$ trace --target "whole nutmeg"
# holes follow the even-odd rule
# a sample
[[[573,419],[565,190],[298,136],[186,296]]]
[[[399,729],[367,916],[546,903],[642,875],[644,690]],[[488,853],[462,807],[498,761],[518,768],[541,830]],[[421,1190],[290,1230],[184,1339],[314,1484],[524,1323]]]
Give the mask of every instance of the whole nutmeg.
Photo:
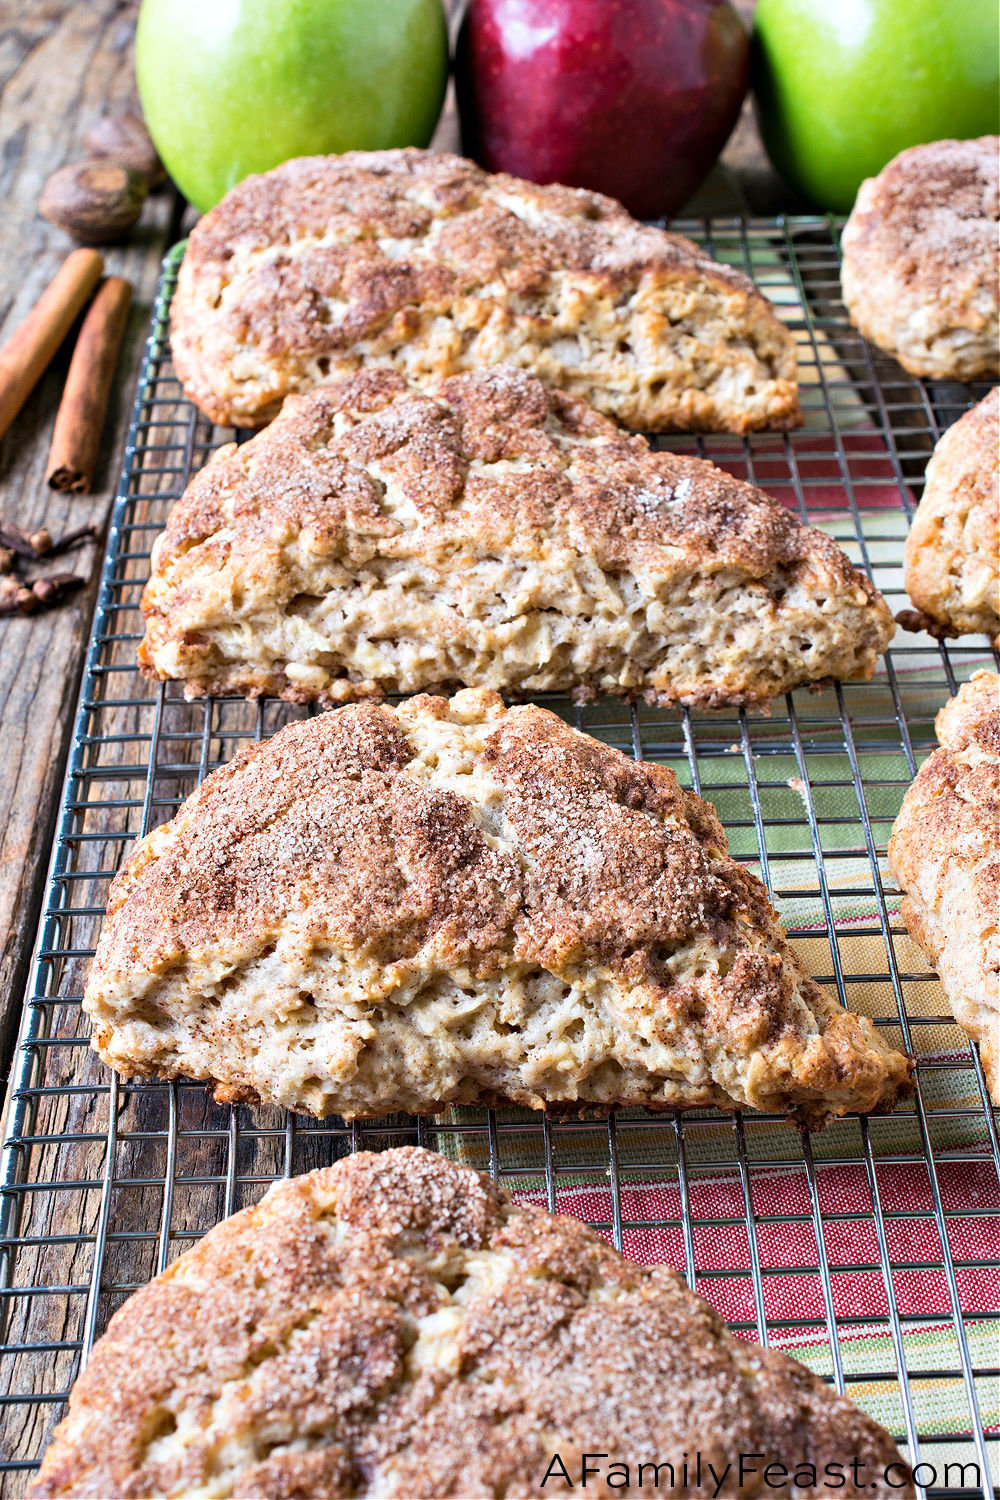
[[[146,179],[139,172],[105,159],[72,164],[58,170],[46,182],[39,204],[39,213],[86,244],[107,243],[123,238],[139,219],[148,190]]]
[[[104,116],[89,128],[84,137],[85,144],[92,157],[111,160],[128,167],[144,176],[151,190],[157,187],[166,179],[166,172],[142,118],[135,113]]]

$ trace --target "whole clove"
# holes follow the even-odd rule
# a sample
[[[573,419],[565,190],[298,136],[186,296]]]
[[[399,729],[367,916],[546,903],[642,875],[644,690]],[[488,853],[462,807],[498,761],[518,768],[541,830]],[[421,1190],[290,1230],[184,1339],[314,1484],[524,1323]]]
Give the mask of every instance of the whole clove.
[[[29,534],[15,524],[0,517],[0,545],[9,550],[16,556],[31,559],[37,558],[38,554],[32,545]]]
[[[33,579],[25,579],[17,572],[21,565],[57,556],[83,543],[97,539],[100,534],[99,527],[90,524],[76,528],[55,540],[47,527],[41,526],[29,531],[0,516],[0,616],[27,615],[53,608],[69,595],[85,585],[86,579],[82,576],[67,572],[46,574]]]
[[[0,545],[10,550],[18,557],[29,559],[37,559],[52,547],[52,536],[44,526],[29,532],[6,518],[0,517]]]
[[[82,576],[66,573],[42,576],[34,580],[31,585],[31,591],[41,608],[49,608],[55,605],[68,595],[84,585],[86,580]]]
[[[12,577],[0,578],[0,614],[31,614],[39,607],[39,601],[32,589],[16,578]]]
[[[59,556],[75,547],[98,539],[100,535],[100,528],[92,523],[71,530],[56,540],[50,542],[43,555],[50,556]]]
[[[91,523],[74,529],[54,540],[48,528],[43,526],[29,532],[5,518],[0,517],[0,547],[26,559],[37,559],[42,557],[57,556],[79,545],[99,538],[99,528]]]

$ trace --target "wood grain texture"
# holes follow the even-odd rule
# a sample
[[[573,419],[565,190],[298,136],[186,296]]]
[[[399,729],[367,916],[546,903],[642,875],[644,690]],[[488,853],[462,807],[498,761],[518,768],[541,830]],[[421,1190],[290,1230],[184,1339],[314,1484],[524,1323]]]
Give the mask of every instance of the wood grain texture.
[[[0,3],[0,339],[5,340],[27,313],[75,243],[39,217],[35,207],[45,178],[58,167],[85,155],[84,132],[102,113],[135,107],[132,47],[137,0],[90,0],[84,5],[41,0]],[[0,620],[0,1002],[3,1008],[4,1057],[26,977],[95,594],[100,548],[93,546],[73,555],[72,567],[91,576],[91,585],[53,613]],[[89,521],[105,524],[113,495],[137,370],[162,255],[169,239],[172,195],[163,192],[149,199],[140,223],[126,244],[104,250],[107,270],[130,278],[135,294],[106,420],[93,492],[84,498],[54,494],[45,484],[45,462],[74,339],[73,330],[0,444],[0,512],[27,527],[45,523],[54,534]]]

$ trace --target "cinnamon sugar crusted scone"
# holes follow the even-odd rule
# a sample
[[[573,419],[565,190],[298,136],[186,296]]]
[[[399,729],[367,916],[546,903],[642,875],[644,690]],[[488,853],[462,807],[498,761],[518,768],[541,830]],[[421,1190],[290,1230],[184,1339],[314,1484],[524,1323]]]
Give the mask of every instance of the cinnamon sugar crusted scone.
[[[372,364],[392,366],[416,384],[503,362],[527,368],[551,385],[568,390],[628,426],[654,431],[786,429],[800,422],[793,337],[747,276],[716,262],[686,239],[634,221],[617,202],[592,192],[496,176],[457,156],[410,149],[296,159],[238,184],[192,231],[173,302],[171,340],[175,365],[189,397],[219,424],[259,427],[274,417],[285,397]]]
[[[995,388],[942,436],[928,465],[924,492],[906,542],[904,585],[915,607],[950,634],[984,633],[997,639],[1000,634],[1000,388]]]
[[[731,1336],[717,1313],[669,1268],[630,1264],[588,1226],[531,1205],[516,1206],[491,1179],[418,1147],[376,1153],[361,1153],[272,1187],[260,1203],[222,1222],[116,1312],[76,1385],[30,1493],[36,1497],[267,1497],[271,1500],[392,1500],[509,1500],[577,1493],[584,1453],[589,1456],[588,1494],[657,1493],[696,1493],[683,1480],[684,1460],[699,1454],[705,1495],[755,1495],[767,1465],[782,1464],[795,1494],[913,1500],[909,1472],[889,1434],[795,1359]]]
[[[1000,1106],[1000,751],[1000,677],[992,671],[978,671],[944,707],[934,722],[940,746],[925,762],[904,798],[888,849],[889,864],[905,896],[899,911],[909,931],[936,967],[948,1002],[960,1026],[979,1044],[984,1073],[994,1101]]]
[[[944,140],[903,150],[875,177],[863,182],[842,238],[842,290],[852,321],[868,340],[895,357],[912,375],[967,380],[1000,372],[1000,334],[998,330],[998,228],[1000,224],[1000,191],[998,187],[998,136],[970,140]]]
[[[392,370],[366,371],[288,403],[272,426],[242,447],[228,446],[193,480],[154,547],[151,578],[142,598],[147,630],[138,657],[147,675],[183,680],[188,697],[214,692],[264,693],[325,704],[382,693],[488,686],[508,692],[575,691],[578,696],[617,693],[697,706],[765,703],[777,693],[824,678],[869,678],[895,626],[884,600],[833,541],[757,489],[698,459],[656,452],[586,406],[519,371],[503,367],[454,377],[429,394],[415,392]]]
[[[533,705],[508,710],[492,692],[467,690],[451,700],[418,696],[396,707],[353,705],[287,727],[210,776],[171,822],[139,841],[116,879],[84,999],[100,1056],[122,1073],[215,1080],[219,1098],[256,1098],[320,1116],[435,1112],[445,1105],[505,1099],[531,1108],[643,1105],[653,1109],[751,1105],[817,1126],[846,1111],[887,1108],[909,1088],[909,1060],[883,1042],[871,1023],[841,1008],[799,967],[760,881],[731,858],[716,814],[663,767],[634,761]]]

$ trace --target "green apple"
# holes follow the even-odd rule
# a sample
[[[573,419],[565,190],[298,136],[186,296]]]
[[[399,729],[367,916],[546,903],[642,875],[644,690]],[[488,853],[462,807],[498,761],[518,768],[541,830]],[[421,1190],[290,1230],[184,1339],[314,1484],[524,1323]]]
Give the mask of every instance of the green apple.
[[[757,0],[752,49],[752,78],[761,133],[775,167],[792,186],[826,210],[849,212],[861,181],[879,170],[903,148],[936,139],[973,137],[997,131],[1000,100],[998,85],[998,12],[996,0]]]
[[[448,73],[447,27],[441,0],[142,0],[136,38],[136,73],[141,102],[150,133],[171,176],[196,208],[207,210],[238,180],[295,156],[429,143],[441,110]]]

